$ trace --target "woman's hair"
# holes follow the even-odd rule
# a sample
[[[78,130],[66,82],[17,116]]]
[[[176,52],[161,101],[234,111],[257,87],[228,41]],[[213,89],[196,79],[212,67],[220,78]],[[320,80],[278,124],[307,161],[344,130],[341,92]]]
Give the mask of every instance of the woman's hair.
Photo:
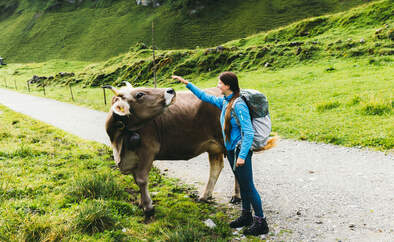
[[[224,72],[220,74],[219,79],[226,85],[230,86],[230,89],[233,93],[233,95],[227,106],[225,114],[224,130],[225,130],[226,141],[230,141],[231,129],[231,122],[230,124],[231,116],[231,109],[235,100],[240,96],[240,90],[237,76],[232,72]]]

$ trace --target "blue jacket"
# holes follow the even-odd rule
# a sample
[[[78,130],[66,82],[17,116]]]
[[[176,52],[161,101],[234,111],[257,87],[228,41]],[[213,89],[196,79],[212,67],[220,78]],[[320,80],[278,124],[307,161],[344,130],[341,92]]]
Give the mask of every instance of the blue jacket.
[[[195,86],[189,82],[186,87],[194,93],[197,97],[203,101],[213,104],[221,110],[220,120],[226,149],[229,151],[235,149],[239,141],[242,140],[240,152],[238,158],[246,159],[248,153],[251,148],[253,142],[254,134],[254,130],[251,121],[249,110],[245,102],[235,102],[234,110],[240,122],[240,128],[237,124],[233,116],[230,121],[232,127],[229,141],[227,143],[224,128],[225,114],[226,108],[233,94],[228,96],[220,97],[213,96],[206,93]]]

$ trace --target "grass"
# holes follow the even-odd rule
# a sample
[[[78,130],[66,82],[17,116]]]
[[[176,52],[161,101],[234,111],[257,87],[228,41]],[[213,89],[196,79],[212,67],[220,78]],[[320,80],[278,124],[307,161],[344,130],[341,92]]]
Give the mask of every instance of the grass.
[[[270,103],[270,111],[273,122],[273,131],[279,133],[282,137],[354,147],[368,147],[379,150],[392,150],[394,145],[393,106],[393,48],[392,37],[394,20],[390,0],[381,0],[341,13],[308,19],[284,27],[226,43],[224,52],[211,49],[157,50],[158,87],[173,87],[177,90],[184,90],[183,86],[170,80],[170,74],[180,74],[193,81],[201,88],[216,86],[218,73],[227,70],[235,71],[239,76],[242,88],[250,88],[259,90],[266,94]],[[47,97],[84,106],[103,111],[109,111],[109,106],[103,104],[103,92],[99,87],[104,84],[120,85],[123,80],[128,80],[135,86],[153,86],[153,64],[151,60],[151,51],[138,44],[127,53],[98,63],[59,60],[29,64],[11,64],[0,69],[0,85],[5,86],[4,79],[10,89],[16,83],[20,92],[26,92],[26,82],[34,74],[47,77],[56,76],[50,80],[45,80],[38,84],[47,83],[46,92]],[[43,96],[43,91],[41,85],[33,85],[30,94]],[[57,72],[76,72],[74,77],[56,77]],[[69,84],[73,85],[74,102],[71,98]]]
[[[114,164],[110,148],[98,143],[85,141],[47,125],[12,111],[0,105],[0,240],[11,241],[131,241],[138,240],[161,241],[167,240],[180,241],[185,238],[193,238],[202,241],[225,241],[231,239],[231,231],[227,224],[231,210],[223,206],[195,202],[192,195],[195,190],[164,176],[155,167],[150,174],[150,189],[156,209],[155,219],[145,224],[142,210],[138,208],[138,188],[131,176],[121,175],[119,171],[111,168]],[[210,217],[218,226],[213,229],[207,228],[202,222]]]
[[[300,64],[286,69],[270,70],[258,70],[238,73],[242,88],[250,88],[259,90],[266,94],[270,103],[270,111],[273,122],[273,131],[278,132],[280,137],[321,142],[353,147],[355,146],[368,147],[379,150],[392,150],[394,142],[392,102],[393,98],[392,93],[393,88],[392,77],[392,59],[387,57],[374,57],[375,62],[370,64],[370,58],[324,60],[306,65]],[[68,87],[54,86],[47,87],[47,97],[84,106],[102,111],[109,111],[109,105],[103,105],[103,91],[99,88],[83,88],[77,85],[73,89],[76,102],[72,101]],[[200,88],[216,86],[217,78],[209,77],[196,77],[192,79]],[[43,96],[42,89],[34,87],[31,91],[33,95]],[[183,86],[176,84],[166,85],[161,83],[162,87],[172,86],[179,90],[184,90]],[[18,91],[28,93],[21,80]],[[326,68],[335,66],[335,71],[326,72]],[[111,100],[108,95],[107,101]],[[375,113],[380,115],[369,115]]]
[[[62,59],[92,61],[101,61],[128,51],[131,46],[141,40],[151,46],[151,22],[155,19],[155,43],[159,48],[164,49],[196,48],[196,46],[212,46],[260,32],[280,27],[301,19],[344,10],[363,4],[365,0],[349,0],[345,1],[329,0],[320,1],[288,0],[258,1],[251,0],[211,1],[186,1],[182,0],[170,1],[161,1],[162,6],[154,9],[150,7],[137,6],[134,1],[125,0],[77,1],[70,3],[66,1],[56,1],[0,0],[0,28],[2,34],[0,40],[0,54],[10,62],[41,62],[53,59]],[[55,3],[61,3],[58,7]]]

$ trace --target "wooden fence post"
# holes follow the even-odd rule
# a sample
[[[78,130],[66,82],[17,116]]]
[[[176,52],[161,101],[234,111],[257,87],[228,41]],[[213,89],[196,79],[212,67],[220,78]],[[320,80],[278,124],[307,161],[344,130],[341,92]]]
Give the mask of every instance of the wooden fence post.
[[[72,99],[73,102],[75,102],[72,90],[71,83],[69,83],[69,87]]]
[[[45,83],[43,83],[43,88],[44,96],[46,96],[45,85]]]
[[[29,94],[30,92],[30,81],[27,81],[27,86]]]
[[[104,102],[105,106],[107,104],[106,101],[106,95],[105,88],[103,88]]]

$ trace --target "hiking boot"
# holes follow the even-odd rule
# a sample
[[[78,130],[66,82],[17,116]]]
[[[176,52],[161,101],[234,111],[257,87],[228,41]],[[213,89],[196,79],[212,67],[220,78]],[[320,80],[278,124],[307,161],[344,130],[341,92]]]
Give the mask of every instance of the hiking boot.
[[[245,228],[244,235],[251,235],[255,236],[263,234],[267,234],[269,231],[269,229],[265,218],[255,216],[253,220],[253,224],[248,228],[246,230]]]
[[[240,217],[231,222],[230,223],[230,227],[233,228],[237,228],[245,226],[249,226],[253,222],[253,218],[251,212],[247,210],[242,210],[242,213]]]

